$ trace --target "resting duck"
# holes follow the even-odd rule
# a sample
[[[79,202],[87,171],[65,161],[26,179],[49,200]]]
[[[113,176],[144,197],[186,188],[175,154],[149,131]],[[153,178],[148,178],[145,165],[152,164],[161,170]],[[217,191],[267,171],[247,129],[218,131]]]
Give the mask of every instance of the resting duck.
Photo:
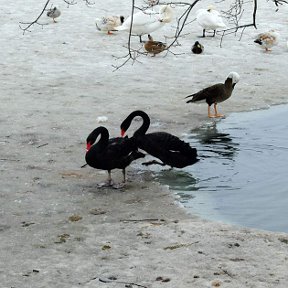
[[[122,16],[108,16],[100,18],[101,19],[97,18],[95,23],[96,25],[97,30],[100,31],[107,32],[108,35],[114,34],[110,31],[113,31],[116,26],[119,26],[123,24],[124,20],[124,16],[120,15]]]
[[[230,72],[224,84],[223,83],[219,83],[212,86],[206,88],[198,92],[193,94],[186,97],[185,98],[191,97],[193,98],[188,101],[185,103],[195,102],[203,100],[205,100],[208,105],[208,117],[211,118],[220,117],[224,117],[224,115],[223,114],[219,114],[217,110],[217,104],[226,100],[231,96],[236,83],[238,83],[240,78],[239,74],[235,72]],[[214,110],[215,114],[212,115],[210,111],[210,107],[213,103],[214,105]]]
[[[147,0],[146,3],[147,3],[149,7],[155,6],[155,5],[159,4],[159,0]]]
[[[129,115],[122,123],[120,127],[121,129],[121,135],[124,136],[130,126],[132,121],[136,116],[140,116],[142,118],[143,122],[140,128],[137,130],[135,132],[131,138],[135,139],[138,147],[146,152],[162,161],[163,162],[159,162],[155,160],[149,162],[143,163],[145,165],[158,164],[163,166],[168,165],[172,167],[182,168],[196,163],[198,161],[197,156],[197,150],[193,148],[187,143],[181,140],[177,137],[171,134],[164,132],[160,132],[146,133],[150,125],[150,118],[145,112],[140,110],[136,110]]]
[[[271,51],[271,48],[279,43],[279,33],[273,30],[270,30],[270,31],[263,33],[259,34],[254,41],[255,43],[259,44],[261,48],[265,49],[265,51]]]
[[[219,12],[215,10],[213,6],[209,6],[208,9],[199,9],[196,13],[196,19],[198,23],[203,29],[203,37],[205,37],[205,31],[208,30],[213,30],[214,32],[212,37],[214,37],[216,33],[216,29],[221,28],[225,28],[226,26],[221,17]]]
[[[171,23],[173,14],[172,8],[168,5],[163,5],[159,10],[159,12],[155,12],[154,10],[148,9],[139,11],[133,15],[133,22],[131,34],[139,36],[141,44],[142,42],[141,35],[149,34],[164,26],[167,23]],[[129,32],[131,23],[131,16],[129,16],[124,22],[121,26],[116,27],[113,29],[120,31],[125,31]]]
[[[60,10],[56,7],[49,9],[48,13],[47,11],[47,16],[53,19],[53,22],[55,23],[58,22],[54,19],[57,18],[61,15],[61,14]]]
[[[158,41],[154,41],[151,35],[149,33],[148,36],[148,41],[145,42],[144,47],[144,48],[148,53],[153,54],[153,56],[162,52],[167,48],[165,47],[167,47],[165,43]]]
[[[86,141],[87,145],[86,150],[87,150],[85,158],[87,164],[91,167],[108,171],[108,178],[105,184],[107,186],[112,186],[113,182],[111,176],[111,170],[118,168],[118,169],[122,169],[123,177],[123,184],[126,180],[125,168],[133,161],[139,158],[143,158],[145,155],[137,150],[137,147],[134,139],[128,139],[128,137],[122,138],[123,137],[111,138],[109,140],[109,133],[107,129],[103,126],[99,126],[90,133]],[[99,135],[100,137],[99,141],[95,143]]]
[[[199,54],[203,53],[204,49],[204,46],[197,41],[196,41],[192,47],[191,50],[194,54]]]

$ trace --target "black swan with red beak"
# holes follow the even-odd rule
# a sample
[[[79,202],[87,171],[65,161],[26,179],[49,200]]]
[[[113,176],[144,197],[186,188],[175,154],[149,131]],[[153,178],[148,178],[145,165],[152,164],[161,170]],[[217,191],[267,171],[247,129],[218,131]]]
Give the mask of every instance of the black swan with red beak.
[[[111,187],[113,184],[111,176],[111,170],[118,168],[118,169],[122,169],[123,175],[123,184],[126,180],[125,172],[125,168],[133,161],[139,158],[143,158],[145,155],[137,150],[137,147],[135,139],[126,137],[125,138],[119,137],[109,139],[109,132],[105,127],[101,126],[92,131],[87,138],[86,142],[87,144],[87,150],[85,158],[87,164],[91,167],[108,171],[108,179],[106,185]],[[99,136],[101,136],[97,143],[96,141]]]
[[[171,134],[164,132],[160,132],[146,133],[150,125],[150,118],[145,112],[140,110],[136,110],[129,115],[122,123],[120,127],[121,129],[121,134],[123,137],[131,124],[133,119],[137,116],[139,116],[142,118],[143,122],[140,128],[134,133],[132,138],[136,139],[137,147],[145,151],[152,156],[156,157],[162,161],[162,163],[155,160],[148,162],[142,164],[148,165],[155,164],[163,165],[168,165],[172,167],[181,168],[191,165],[195,164],[200,159],[197,159],[197,152],[196,148],[192,148],[189,144],[181,140],[177,137]]]

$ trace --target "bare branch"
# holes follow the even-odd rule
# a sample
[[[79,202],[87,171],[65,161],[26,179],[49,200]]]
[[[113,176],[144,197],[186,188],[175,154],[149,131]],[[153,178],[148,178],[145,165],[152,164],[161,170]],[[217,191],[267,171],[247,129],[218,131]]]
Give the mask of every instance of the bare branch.
[[[288,1],[284,0],[272,0],[277,7],[280,5],[287,4],[288,4]]]
[[[37,24],[43,26],[48,24],[42,24],[38,23],[38,21],[45,11],[50,1],[51,0],[47,0],[47,1],[44,7],[41,12],[35,20],[31,22],[19,22],[19,26],[22,31],[23,29],[23,33],[24,35],[26,31],[32,32],[28,30],[30,29],[29,28],[35,24]],[[23,25],[28,25],[25,28],[21,27],[21,23]]]
[[[93,0],[93,2],[88,0],[83,0],[87,6],[91,6],[96,4],[95,3]]]
[[[63,0],[67,5],[68,3],[68,6],[72,5],[76,5],[78,3],[74,0]]]

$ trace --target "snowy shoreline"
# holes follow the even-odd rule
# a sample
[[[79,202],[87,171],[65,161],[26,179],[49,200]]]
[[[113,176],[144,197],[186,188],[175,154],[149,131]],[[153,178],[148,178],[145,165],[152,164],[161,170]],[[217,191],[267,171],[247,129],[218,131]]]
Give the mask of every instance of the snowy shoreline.
[[[264,53],[252,42],[257,31],[247,28],[241,40],[231,35],[226,38],[222,48],[219,47],[219,37],[202,39],[206,52],[202,55],[191,55],[191,46],[202,32],[196,24],[188,27],[191,33],[183,38],[182,46],[174,48],[178,56],[171,54],[140,58],[141,63],[129,64],[114,72],[112,65],[121,63],[121,59],[115,60],[112,55],[121,56],[126,54],[127,33],[109,36],[96,32],[94,20],[113,7],[113,13],[126,9],[123,14],[129,14],[129,4],[101,1],[102,9],[90,8],[80,4],[67,8],[64,4],[58,22],[42,27],[35,26],[31,33],[22,34],[17,22],[33,18],[42,6],[39,1],[29,0],[21,10],[22,1],[7,2],[1,20],[2,34],[0,59],[2,88],[0,94],[2,112],[0,116],[1,148],[1,224],[0,284],[4,287],[120,287],[134,283],[150,288],[165,287],[283,287],[287,286],[288,236],[284,233],[272,233],[206,221],[189,214],[177,205],[171,192],[153,182],[149,172],[140,174],[132,167],[128,169],[129,181],[125,190],[97,189],[94,185],[106,178],[106,172],[88,168],[80,168],[84,161],[86,136],[98,125],[96,117],[105,116],[109,119],[104,124],[113,136],[120,136],[120,123],[132,110],[143,109],[152,117],[150,131],[163,130],[181,137],[190,129],[208,121],[206,104],[190,105],[185,103],[184,97],[209,85],[224,81],[229,72],[237,71],[241,78],[229,100],[218,107],[228,117],[231,112],[266,108],[275,104],[287,103],[287,53],[286,41],[282,41],[271,53]],[[288,7],[280,7],[278,14],[270,12],[269,2],[259,14],[258,30],[267,28],[268,24],[279,29],[284,40],[288,37],[286,12]],[[152,35],[162,41],[165,35],[172,35],[172,24]],[[120,181],[121,171],[113,171],[113,178]],[[110,277],[111,282],[99,281]],[[133,39],[134,45],[138,45],[138,39]]]

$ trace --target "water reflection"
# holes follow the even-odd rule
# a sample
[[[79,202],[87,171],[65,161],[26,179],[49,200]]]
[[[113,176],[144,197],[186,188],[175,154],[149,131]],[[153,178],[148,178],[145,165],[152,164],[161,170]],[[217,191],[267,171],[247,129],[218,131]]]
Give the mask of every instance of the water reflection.
[[[199,155],[201,158],[218,157],[224,158],[232,160],[238,150],[237,146],[240,145],[235,141],[236,139],[231,137],[229,133],[224,133],[217,130],[217,124],[214,120],[213,122],[206,125],[204,125],[199,128],[191,130],[191,134],[188,138],[192,145],[195,146],[195,144],[199,152]]]
[[[156,174],[160,182],[171,187],[179,195],[184,206],[194,214],[198,214],[207,219],[218,220],[231,223],[268,230],[288,232],[288,188],[287,184],[288,134],[284,132],[288,130],[287,114],[288,106],[282,106],[263,111],[256,111],[248,113],[231,114],[228,118],[208,124],[197,129],[192,130],[190,135],[184,140],[191,143],[193,147],[197,148],[200,161],[196,164],[180,170],[174,169]]]
[[[162,184],[168,185],[172,190],[177,191],[193,191],[198,189],[194,187],[197,182],[197,179],[196,179],[188,172],[176,169],[170,169],[168,170],[163,170],[159,172],[155,175],[155,180],[159,181]]]
[[[231,167],[231,163],[232,163],[239,150],[239,144],[236,137],[233,137],[225,131],[218,130],[216,121],[213,122],[192,130],[190,135],[184,140],[197,149],[200,160],[197,164],[190,166],[180,170],[178,169],[164,170],[160,171],[155,174],[155,179],[162,184],[169,186],[171,190],[175,191],[180,198],[180,203],[188,203],[190,199],[204,195],[205,192],[211,192],[216,193],[217,191],[230,190],[235,190],[239,188],[230,186],[232,182],[231,180],[235,173]],[[200,175],[200,177],[193,176],[195,170],[195,174]],[[224,165],[227,168],[223,169],[219,167]]]

